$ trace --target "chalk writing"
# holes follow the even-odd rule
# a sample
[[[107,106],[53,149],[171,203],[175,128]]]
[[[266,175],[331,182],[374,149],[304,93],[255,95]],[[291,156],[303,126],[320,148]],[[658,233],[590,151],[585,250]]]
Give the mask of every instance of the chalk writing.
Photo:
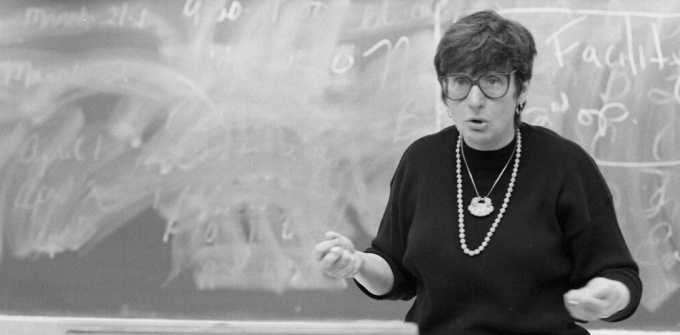
[[[552,102],[551,105],[551,111],[554,113],[560,113],[562,114],[567,112],[570,108],[568,97],[564,92],[560,92],[560,97],[561,101],[559,102]]]
[[[603,105],[601,109],[597,110],[581,108],[578,112],[577,119],[580,125],[587,126],[591,126],[596,120],[597,130],[591,142],[591,152],[595,152],[594,148],[599,140],[606,137],[611,123],[619,123],[624,121],[629,117],[629,112],[625,104],[616,102],[610,102]]]
[[[647,94],[648,100],[654,104],[659,105],[665,105],[673,103],[675,101],[680,102],[678,99],[680,95],[677,94],[678,90],[678,87],[676,83],[676,88],[673,92],[655,87],[650,88]],[[672,81],[677,82],[677,79],[680,77],[676,75],[672,75],[661,79],[664,81]]]
[[[244,9],[242,4],[236,0],[229,1],[229,5],[224,4],[224,1],[198,0],[186,0],[183,9],[183,15],[193,20],[194,25],[198,25],[201,19],[201,12],[204,8],[218,6],[218,10],[216,14],[217,22],[232,21],[238,20],[241,16]],[[205,2],[209,3],[206,6]]]
[[[328,6],[325,2],[319,1],[309,1],[301,6],[301,15],[304,19],[304,17],[314,17],[318,16],[325,15],[328,8]]]
[[[643,243],[639,244],[636,248],[634,254],[639,262],[644,265],[653,264],[660,264],[664,269],[668,270],[680,264],[680,251],[676,250],[668,250],[664,247],[670,244],[667,242],[669,242],[674,233],[674,226],[668,222],[660,222],[652,227]]]
[[[375,7],[371,6],[367,7],[363,12],[362,18],[360,23],[356,30],[358,31],[375,30],[381,28],[388,27],[396,23],[389,16],[388,12],[390,7],[391,2],[387,0],[383,0],[379,9],[376,13]]]
[[[206,245],[212,245],[215,241],[219,232],[219,227],[215,222],[211,221],[206,224],[206,226],[203,238]]]
[[[32,62],[26,61],[6,61],[0,63],[0,71],[2,71],[2,82],[4,86],[10,86],[14,84],[22,85],[25,88],[31,88],[41,84],[67,81],[77,75],[80,71],[78,63],[62,67],[56,66],[44,67],[37,67]]]
[[[666,157],[662,157],[661,151],[661,147],[662,143],[664,143],[668,136],[670,136],[671,132],[674,128],[675,125],[669,124],[664,127],[655,135],[652,146],[652,157],[658,161],[662,161],[666,159]],[[668,139],[668,143],[674,143],[672,139]]]
[[[384,39],[380,41],[372,46],[367,50],[362,53],[362,57],[368,57],[375,53],[379,49],[384,47],[386,50],[383,73],[380,79],[380,86],[384,87],[388,77],[389,72],[393,65],[394,58],[402,45],[405,48],[403,63],[402,63],[405,68],[408,64],[408,52],[409,38],[405,36],[401,36],[393,46],[392,42],[390,40]]]
[[[564,92],[560,92],[560,101],[551,101],[549,109],[539,105],[528,107],[522,112],[528,119],[530,119],[532,124],[549,128],[553,128],[555,124],[554,120],[556,115],[567,113],[571,108],[568,95]]]
[[[238,20],[241,15],[243,11],[243,7],[239,1],[232,1],[227,10],[226,7],[222,7],[218,18],[218,22],[222,22],[226,20],[233,21]]]
[[[599,69],[605,66],[612,68],[617,67],[629,67],[633,75],[637,75],[640,69],[645,71],[647,62],[658,64],[658,69],[663,70],[665,65],[669,63],[676,66],[680,65],[678,61],[677,53],[673,53],[672,62],[669,58],[664,56],[664,54],[657,26],[653,23],[649,25],[651,38],[654,43],[654,50],[655,54],[652,56],[647,56],[643,45],[638,44],[636,53],[632,29],[631,18],[638,16],[646,17],[645,13],[618,13],[624,19],[625,33],[626,52],[619,52],[618,58],[612,58],[614,51],[617,46],[614,44],[609,44],[606,48],[604,55],[600,56],[596,46],[589,44],[583,47],[582,56],[582,60],[586,63],[592,64]],[[564,25],[557,30],[546,39],[546,44],[554,46],[554,55],[559,67],[565,67],[565,57],[577,49],[583,43],[580,41],[574,41],[563,48],[560,37],[563,35],[571,37],[568,33],[569,30],[574,28],[588,19],[590,15],[603,15],[612,16],[613,12],[591,11],[584,11],[576,10],[571,13],[582,15]],[[677,16],[669,15],[663,18],[674,18]],[[528,12],[532,10],[527,9]]]
[[[102,136],[98,135],[94,141],[94,145],[88,148],[86,145],[90,140],[82,136],[76,138],[71,147],[52,147],[45,145],[47,143],[41,140],[39,134],[31,134],[25,141],[20,149],[18,161],[23,164],[32,164],[36,163],[43,164],[49,164],[58,160],[69,160],[73,159],[80,162],[89,161],[97,161],[101,155],[102,145]]]
[[[63,205],[67,204],[68,196],[68,192],[63,192],[73,188],[74,183],[71,181],[65,189],[58,189],[42,184],[37,180],[26,180],[19,188],[15,197],[14,203],[14,207],[18,209],[34,211],[34,212],[42,206],[57,202]]]
[[[119,5],[112,5],[107,8],[105,14],[93,13],[85,6],[81,6],[79,10],[70,11],[66,10],[62,11],[58,11],[49,7],[29,7],[25,10],[24,21],[24,26],[29,27],[36,27],[41,29],[60,28],[80,28],[88,30],[94,27],[102,27],[121,28],[125,27],[142,29],[147,27],[148,8],[136,8],[132,6],[127,2],[124,2]]]
[[[301,1],[178,0],[165,2],[113,0],[102,3],[57,1],[43,6],[20,6],[13,18],[0,17],[6,50],[0,61],[1,104],[9,116],[0,116],[0,131],[10,130],[12,136],[0,136],[0,170],[7,183],[0,186],[0,223],[12,257],[24,257],[44,252],[50,256],[97,242],[148,207],[166,220],[161,239],[172,247],[171,280],[184,271],[191,274],[198,289],[262,289],[278,292],[291,289],[343,287],[341,282],[330,282],[311,266],[309,249],[329,227],[349,234],[374,235],[387,197],[389,180],[403,150],[414,139],[450,125],[431,63],[436,44],[446,26],[474,6],[449,0]],[[565,8],[503,8],[504,4],[493,4],[500,12],[531,26],[539,50],[524,120],[568,135],[590,151],[609,182],[635,257],[664,271],[678,270],[677,218],[680,157],[677,148],[677,114],[680,107],[680,50],[677,5],[662,13],[578,8],[561,3]],[[139,52],[139,40],[126,33],[131,29],[142,29],[155,44]],[[78,38],[101,38],[103,43],[79,45]],[[50,50],[42,50],[42,42],[50,40]],[[645,195],[631,194],[642,188]]]
[[[425,110],[423,105],[415,100],[403,106],[397,115],[396,126],[391,140],[395,143],[406,141],[411,141],[418,137],[423,135],[423,125],[432,125],[435,117],[432,113]]]
[[[549,36],[546,40],[546,44],[552,43],[555,47],[555,56],[559,67],[564,67],[564,55],[568,54],[578,46],[581,42],[574,42],[567,47],[562,49],[560,41],[557,37],[561,34],[567,31],[572,27],[576,25],[587,18],[586,16],[580,16],[580,17],[559,28],[556,32]]]
[[[336,74],[343,74],[349,71],[355,64],[354,47],[350,45],[339,46],[339,51],[335,53],[331,62],[331,71]]]
[[[146,28],[147,24],[148,9],[144,8],[138,9],[136,13],[133,12],[128,2],[124,2],[120,5],[113,5],[108,7],[107,11],[109,15],[109,18],[102,21],[101,26],[108,27],[116,27],[120,28],[125,27],[129,27],[141,29]]]
[[[410,2],[403,2],[388,0],[382,0],[376,5],[368,4],[362,9],[360,20],[356,27],[351,28],[349,31],[353,33],[381,30],[388,28],[422,22],[430,22],[432,17],[440,15],[441,11],[446,7],[442,4],[448,1],[434,0],[421,0]]]
[[[628,95],[630,91],[632,83],[631,79],[625,72],[614,70],[610,72],[604,92],[599,95],[603,103],[618,101],[625,99]]]
[[[45,29],[51,27],[79,27],[89,28],[92,22],[89,14],[85,6],[81,6],[80,10],[76,11],[72,11],[56,12],[50,8],[46,7],[28,7],[25,12],[24,23],[26,27],[36,26],[42,29]]]

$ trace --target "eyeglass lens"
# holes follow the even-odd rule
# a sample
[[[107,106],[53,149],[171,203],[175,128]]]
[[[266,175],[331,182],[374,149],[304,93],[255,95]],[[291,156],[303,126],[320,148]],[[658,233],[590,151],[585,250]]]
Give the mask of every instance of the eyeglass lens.
[[[443,78],[444,93],[451,99],[458,100],[466,98],[473,86],[477,84],[483,94],[489,98],[500,98],[506,94],[509,86],[509,74],[493,73],[481,76],[476,81],[466,75],[461,74],[451,75]]]

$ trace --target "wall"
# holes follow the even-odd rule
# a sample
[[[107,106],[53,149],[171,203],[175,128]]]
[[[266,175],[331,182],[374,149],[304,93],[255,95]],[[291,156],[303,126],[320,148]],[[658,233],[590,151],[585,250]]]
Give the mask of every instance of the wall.
[[[183,318],[351,318],[402,319],[409,303],[380,304],[363,297],[351,284],[322,276],[311,260],[311,248],[329,228],[351,236],[361,248],[369,244],[385,205],[389,181],[404,148],[416,138],[450,125],[440,98],[431,58],[442,29],[461,15],[490,7],[526,25],[535,34],[539,55],[524,121],[548,127],[578,142],[594,156],[614,193],[621,227],[641,270],[646,291],[639,312],[620,327],[678,329],[680,274],[680,150],[678,143],[680,92],[680,3],[673,1],[430,1],[380,0],[287,1],[183,0],[159,1],[12,1],[5,1],[0,9],[0,258],[0,313],[14,314]]]

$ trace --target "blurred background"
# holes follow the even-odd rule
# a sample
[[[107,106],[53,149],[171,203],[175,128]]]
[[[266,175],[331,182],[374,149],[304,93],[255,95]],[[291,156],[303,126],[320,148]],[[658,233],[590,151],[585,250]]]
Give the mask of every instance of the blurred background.
[[[614,326],[635,329],[678,329],[680,304],[680,75],[680,3],[670,0],[638,1],[604,0],[590,1],[354,0],[233,0],[29,1],[9,0],[0,5],[0,313],[11,315],[86,316],[187,319],[403,319],[411,302],[378,303],[360,294],[353,283],[324,277],[312,261],[312,249],[328,229],[349,235],[362,250],[376,233],[387,199],[390,180],[404,149],[415,139],[451,125],[440,95],[433,64],[434,50],[443,29],[461,16],[489,7],[525,25],[534,35],[539,51],[523,121],[547,127],[579,143],[596,159],[614,195],[621,227],[640,269],[646,292],[636,316]]]

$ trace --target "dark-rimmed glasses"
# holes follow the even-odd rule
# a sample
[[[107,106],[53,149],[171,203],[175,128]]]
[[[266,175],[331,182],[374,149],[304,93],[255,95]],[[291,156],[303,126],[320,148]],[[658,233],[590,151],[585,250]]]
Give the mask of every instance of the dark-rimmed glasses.
[[[462,100],[466,98],[471,90],[472,86],[477,85],[486,98],[495,99],[500,98],[506,95],[509,88],[510,76],[517,70],[514,70],[506,73],[494,72],[485,74],[474,80],[466,74],[458,73],[451,74],[439,77],[440,84],[446,97],[452,100]]]

